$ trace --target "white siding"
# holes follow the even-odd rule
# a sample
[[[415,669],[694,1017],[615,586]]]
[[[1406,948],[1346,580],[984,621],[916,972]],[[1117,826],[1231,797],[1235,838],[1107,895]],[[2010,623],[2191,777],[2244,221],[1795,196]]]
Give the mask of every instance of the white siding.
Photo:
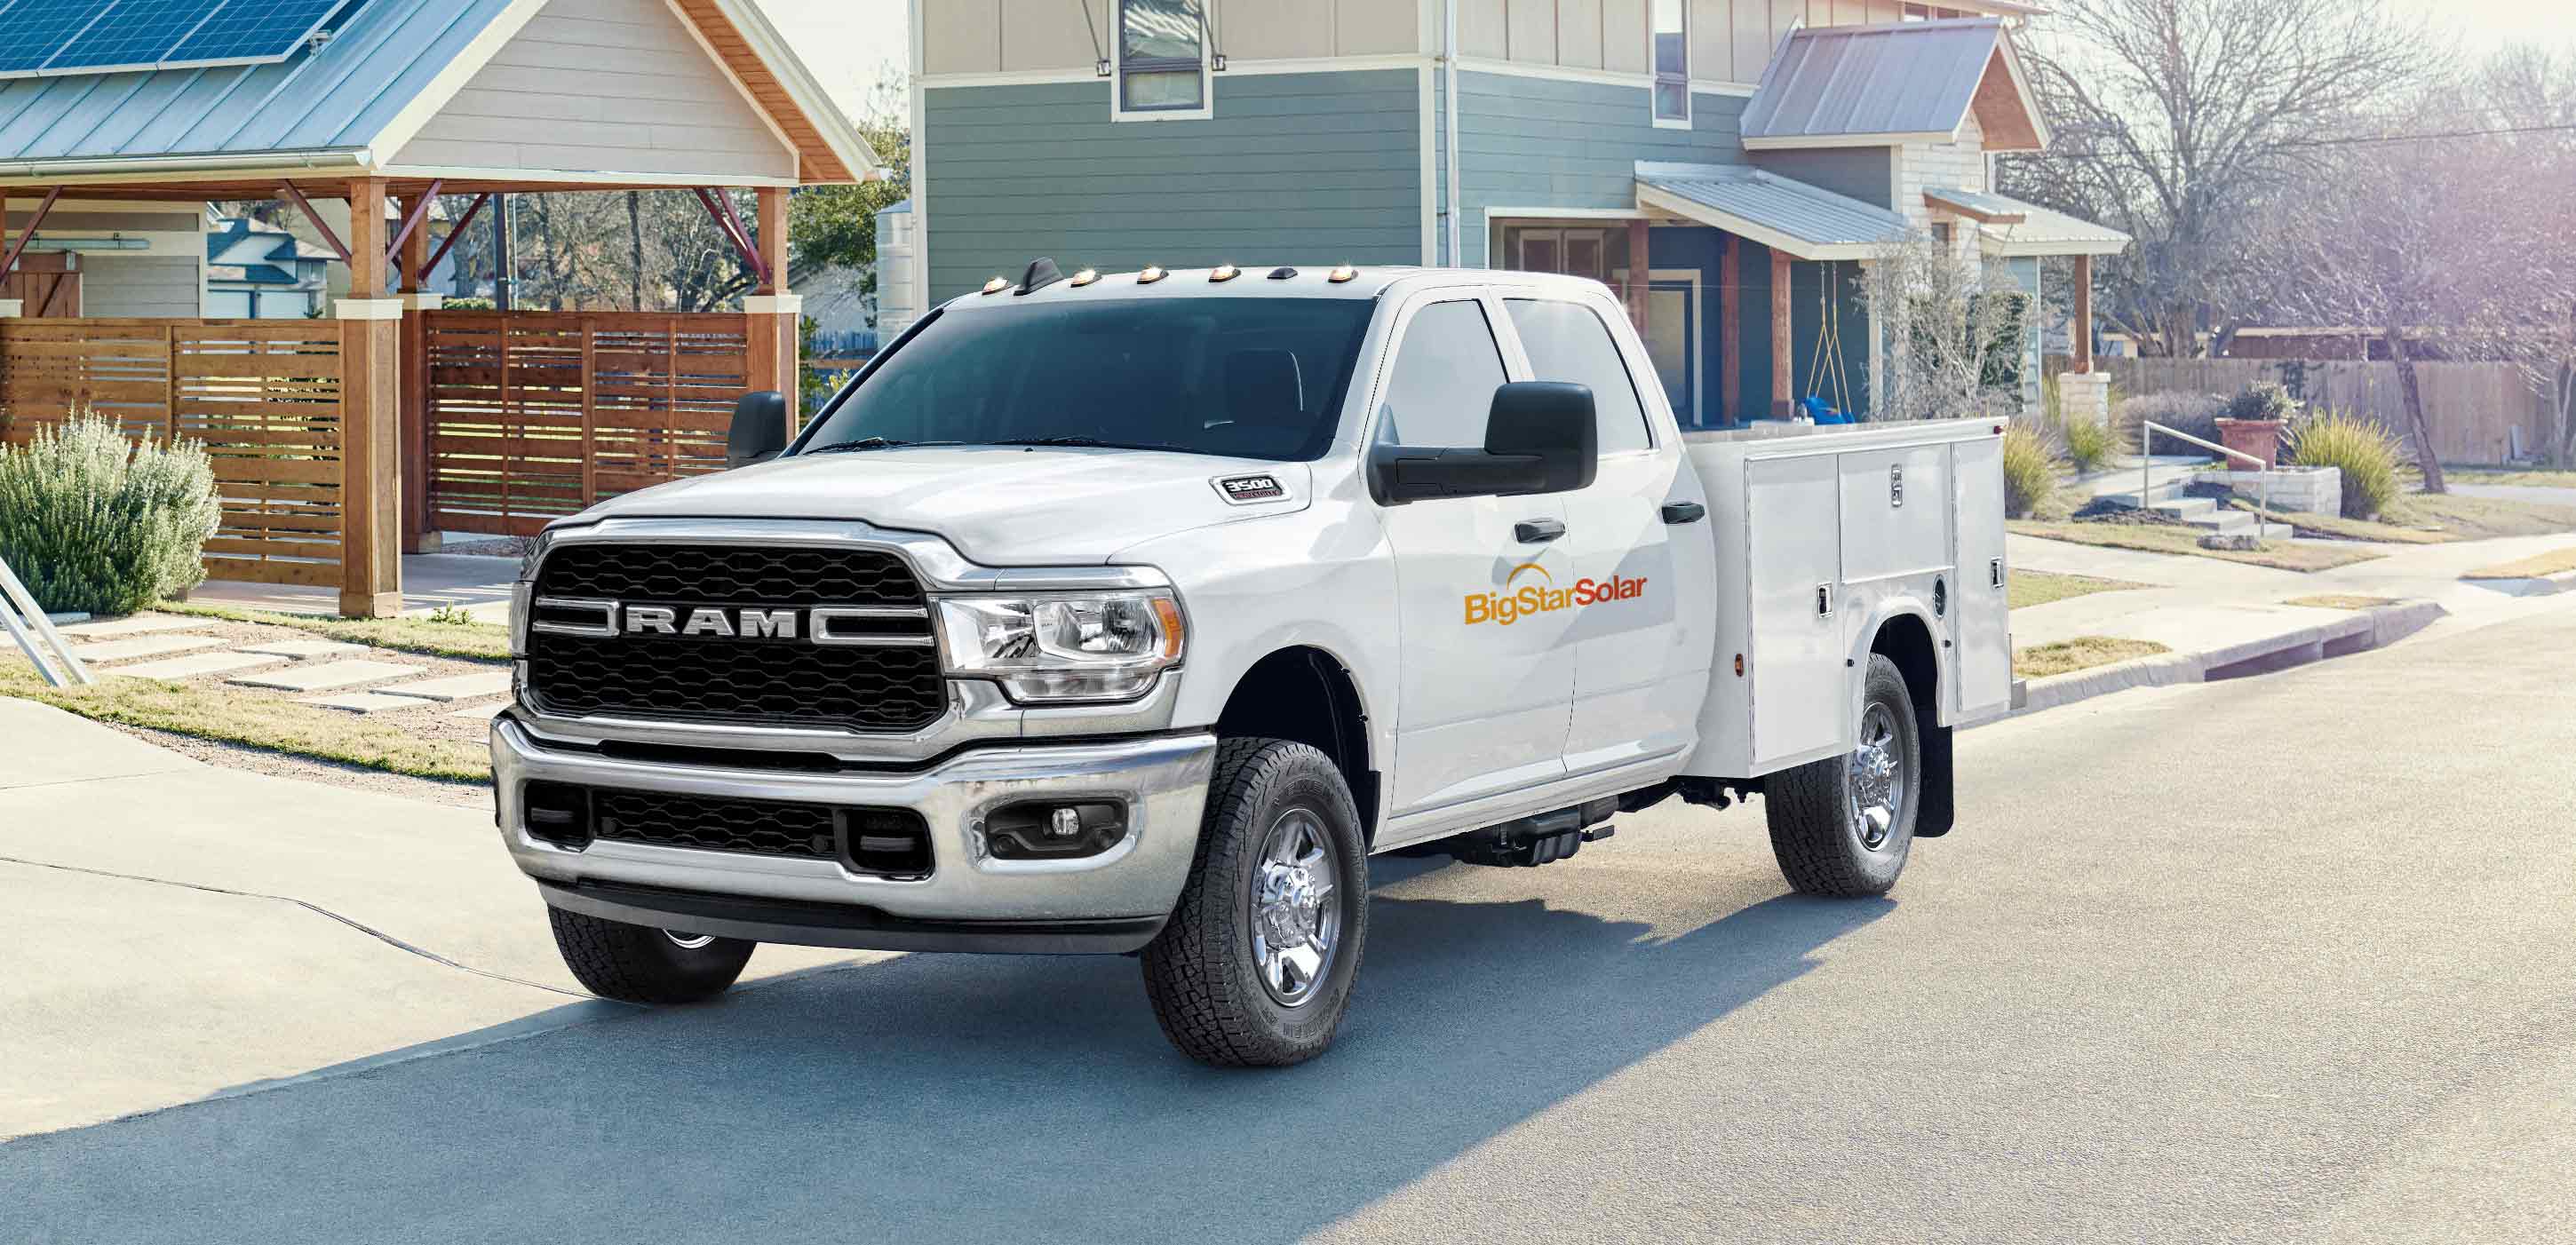
[[[1919,226],[1928,224],[1933,217],[1922,198],[1924,189],[1946,188],[1978,192],[1987,191],[1987,164],[1980,127],[1972,112],[1962,125],[1955,141],[1939,144],[1908,144],[1897,149],[1895,174],[1896,210]]]
[[[186,257],[133,257],[110,254],[95,254],[82,256],[81,314],[90,317],[134,318],[195,317],[200,315],[200,261]]]
[[[393,164],[413,167],[519,169],[704,178],[741,177],[790,178],[797,174],[796,158],[663,0],[552,0],[402,149]]]
[[[1119,0],[1096,0],[1087,6],[1077,0],[922,0],[925,75],[1012,73],[1090,75],[1100,54],[1109,49]],[[1292,60],[1415,53],[1421,49],[1422,10],[1411,0],[1209,0],[1218,51],[1230,61]]]

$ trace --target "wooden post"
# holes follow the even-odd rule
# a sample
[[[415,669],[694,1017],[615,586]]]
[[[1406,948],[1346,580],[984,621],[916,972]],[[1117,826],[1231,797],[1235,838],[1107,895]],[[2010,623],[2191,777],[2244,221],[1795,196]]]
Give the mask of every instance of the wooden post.
[[[426,214],[404,239],[392,274],[403,304],[399,367],[399,417],[401,456],[401,549],[407,553],[434,553],[442,545],[432,517],[429,494],[429,466],[431,454],[425,312],[438,306],[439,297],[423,293],[431,238]],[[408,220],[427,195],[401,201],[403,216]]]
[[[785,395],[787,430],[791,437],[800,423],[799,373],[802,300],[788,289],[789,190],[781,187],[761,187],[757,193],[757,250],[769,278],[745,303],[748,362],[747,389],[752,392],[775,391]]]
[[[2093,289],[2092,256],[2080,253],[2074,257],[2073,292],[2073,314],[2070,332],[2071,348],[2070,371],[2088,374],[2095,369],[2091,337],[2093,325]]]
[[[371,178],[351,180],[346,194],[350,205],[350,296],[337,307],[341,328],[342,574],[339,609],[350,617],[391,617],[401,611],[401,436],[399,383],[401,303],[389,295],[385,181]]]
[[[1771,252],[1770,331],[1772,362],[1772,418],[1792,419],[1795,409],[1792,340],[1791,293],[1792,257],[1775,247]]]
[[[1744,329],[1741,313],[1742,258],[1743,240],[1735,235],[1720,233],[1718,237],[1720,248],[1721,393],[1716,409],[1721,416],[1720,423],[1739,423],[1738,413],[1743,410],[1742,381],[1745,352],[1750,346],[1751,336]]]
[[[1649,235],[1649,222],[1643,219],[1629,220],[1627,229],[1629,286],[1625,294],[1633,326],[1642,337],[1648,328],[1648,296],[1651,278]]]

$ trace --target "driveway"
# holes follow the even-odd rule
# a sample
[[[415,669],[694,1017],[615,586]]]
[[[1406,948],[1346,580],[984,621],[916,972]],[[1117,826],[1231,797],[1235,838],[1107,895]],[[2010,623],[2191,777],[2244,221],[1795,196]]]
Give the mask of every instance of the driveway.
[[[28,1092],[27,1059],[54,1048],[55,1120],[170,1104],[170,1109],[0,1145],[0,1237],[46,1241],[1400,1240],[2541,1240],[2576,1218],[2575,876],[2564,853],[2574,608],[2260,678],[2124,694],[1972,732],[1961,740],[1962,829],[1926,844],[1892,899],[1833,904],[1785,896],[1754,810],[1653,809],[1571,862],[1528,871],[1380,860],[1367,966],[1341,1046],[1303,1069],[1232,1075],[1189,1066],[1163,1046],[1125,959],[755,956],[800,968],[704,1007],[651,1013],[562,997],[536,907],[473,815],[340,805],[296,784],[181,771],[0,790],[0,855],[296,896],[454,964],[437,963],[300,906],[0,864],[0,913],[50,939],[0,1004],[13,1019],[69,990],[99,1010],[0,1032],[1,1103]],[[88,1082],[108,1064],[136,1065],[104,1090]]]

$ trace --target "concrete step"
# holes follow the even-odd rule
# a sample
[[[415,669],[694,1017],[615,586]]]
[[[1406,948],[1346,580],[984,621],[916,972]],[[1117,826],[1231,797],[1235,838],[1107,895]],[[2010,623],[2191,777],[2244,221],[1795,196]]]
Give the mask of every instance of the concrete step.
[[[2207,498],[2184,498],[2155,504],[2151,508],[2153,512],[2171,518],[2194,522],[2219,512],[2218,502]]]
[[[2251,532],[2257,525],[2256,517],[2245,512],[2232,510],[2220,511],[2214,509],[2209,512],[2186,518],[2185,522],[2192,526],[2203,530],[2221,533]]]

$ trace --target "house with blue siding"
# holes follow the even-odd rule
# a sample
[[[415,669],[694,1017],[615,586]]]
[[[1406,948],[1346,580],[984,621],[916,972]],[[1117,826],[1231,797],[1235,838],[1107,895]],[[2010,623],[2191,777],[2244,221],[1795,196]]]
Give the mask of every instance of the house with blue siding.
[[[2129,241],[2117,232],[1993,194],[1990,155],[2044,146],[2047,131],[2024,81],[2012,30],[2034,7],[2009,0],[1354,0],[913,0],[912,306],[927,308],[1048,255],[1070,270],[1297,262],[1484,267],[1593,276],[1623,293],[1685,423],[1716,427],[1784,413],[1807,396],[1865,414],[1888,336],[1859,297],[1863,268],[1911,235],[2000,261],[2034,295],[2044,256],[2115,254]],[[2038,376],[2034,330],[2025,373]]]

